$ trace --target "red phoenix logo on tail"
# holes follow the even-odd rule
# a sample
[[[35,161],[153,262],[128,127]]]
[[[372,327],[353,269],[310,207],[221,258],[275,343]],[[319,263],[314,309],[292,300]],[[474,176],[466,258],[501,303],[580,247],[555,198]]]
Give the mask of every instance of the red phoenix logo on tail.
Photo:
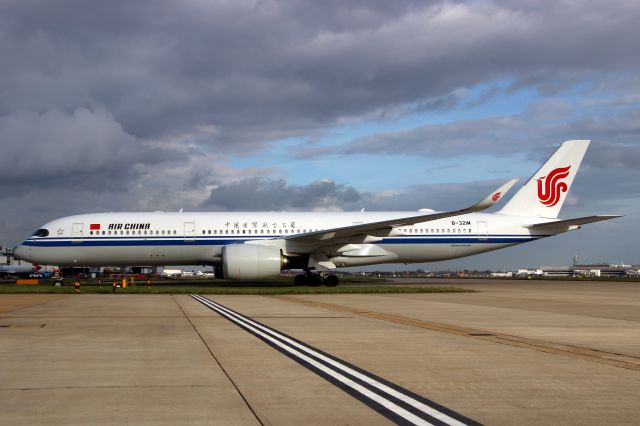
[[[568,188],[567,184],[561,181],[568,176],[571,166],[556,168],[549,173],[546,177],[542,177],[537,180],[538,196],[541,203],[546,206],[549,207],[555,206],[559,201],[562,192],[566,192]]]
[[[499,200],[501,196],[501,192],[497,192],[495,193],[494,193],[492,197],[492,201],[496,202],[497,201]]]

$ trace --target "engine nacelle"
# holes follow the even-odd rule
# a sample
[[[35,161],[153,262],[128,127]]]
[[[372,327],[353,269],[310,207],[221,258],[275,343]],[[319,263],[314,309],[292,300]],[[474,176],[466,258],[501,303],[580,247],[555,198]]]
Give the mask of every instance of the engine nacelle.
[[[268,246],[245,244],[233,244],[222,247],[222,262],[224,278],[234,280],[247,280],[266,279],[278,275],[283,268],[284,264],[284,259],[280,248]]]

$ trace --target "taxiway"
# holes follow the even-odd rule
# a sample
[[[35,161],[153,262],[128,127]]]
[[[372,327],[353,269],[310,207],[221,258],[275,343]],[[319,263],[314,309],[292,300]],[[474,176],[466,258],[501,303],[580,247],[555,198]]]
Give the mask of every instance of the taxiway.
[[[207,296],[212,302],[255,322],[357,368],[361,372],[474,421],[487,424],[536,424],[543,423],[600,424],[636,424],[640,414],[640,289],[639,283],[525,281],[439,280],[427,284],[473,288],[477,293],[431,294],[256,296]],[[397,420],[295,359],[188,295],[80,295],[0,295],[0,423],[20,425],[121,424],[387,424]]]

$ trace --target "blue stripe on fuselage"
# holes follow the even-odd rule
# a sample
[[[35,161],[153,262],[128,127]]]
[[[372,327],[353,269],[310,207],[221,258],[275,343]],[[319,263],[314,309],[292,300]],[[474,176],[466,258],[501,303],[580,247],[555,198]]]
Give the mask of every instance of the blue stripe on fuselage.
[[[125,239],[119,239],[86,238],[75,240],[59,238],[43,238],[26,240],[22,245],[36,247],[78,247],[85,246],[89,247],[146,246],[189,246],[224,245],[242,243],[254,240],[263,240],[283,238],[285,236],[274,236],[264,237],[226,236],[221,238],[201,237],[177,238],[169,239],[161,237],[136,237]],[[549,235],[503,235],[497,234],[482,238],[467,236],[421,236],[387,237],[373,244],[472,244],[481,243],[510,244],[532,241]]]

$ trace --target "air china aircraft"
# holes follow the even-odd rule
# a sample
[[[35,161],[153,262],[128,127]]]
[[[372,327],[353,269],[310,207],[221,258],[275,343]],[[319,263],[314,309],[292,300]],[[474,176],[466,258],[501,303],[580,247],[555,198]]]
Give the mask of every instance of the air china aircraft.
[[[601,215],[559,220],[558,215],[590,142],[586,140],[571,140],[563,143],[548,160],[500,210],[494,213],[478,213],[499,202],[518,179],[512,179],[472,206],[460,210],[443,212],[424,210],[417,212],[201,212],[105,213],[69,216],[46,223],[13,251],[16,257],[31,262],[64,266],[147,265],[175,265],[194,264],[213,265],[217,276],[233,280],[258,280],[270,278],[287,269],[300,269],[305,272],[294,278],[297,285],[338,285],[338,277],[330,273],[337,268],[389,263],[422,263],[463,257],[540,239],[580,228],[584,224],[615,218],[620,215]]]

